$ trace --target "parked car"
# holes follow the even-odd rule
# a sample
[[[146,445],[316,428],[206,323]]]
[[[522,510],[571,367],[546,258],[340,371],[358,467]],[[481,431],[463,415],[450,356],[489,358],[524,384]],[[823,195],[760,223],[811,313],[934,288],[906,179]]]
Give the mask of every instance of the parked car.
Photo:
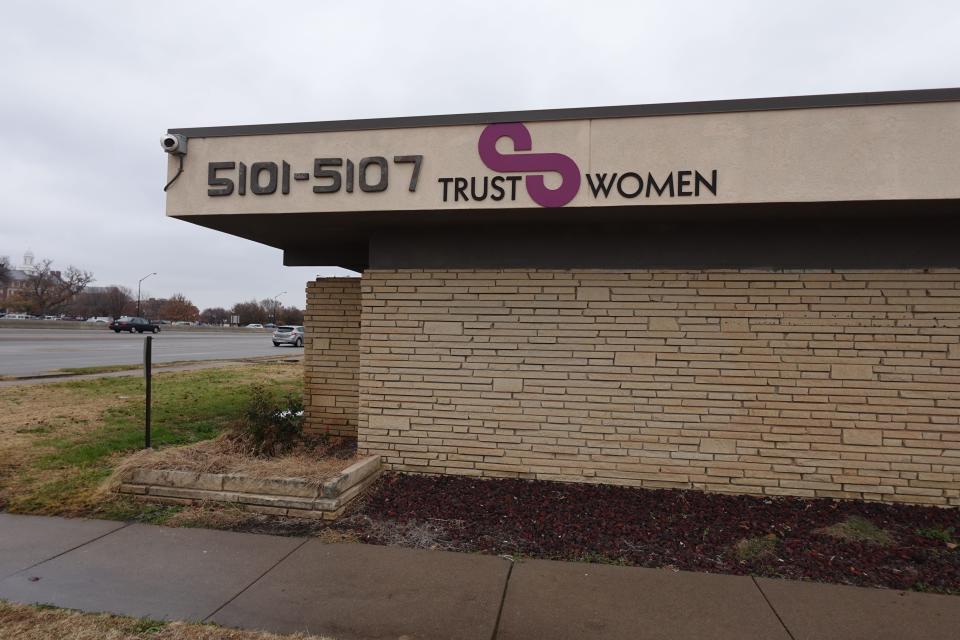
[[[117,333],[123,331],[143,333],[145,332],[158,333],[160,329],[159,325],[141,317],[122,317],[108,325],[113,330]]]
[[[295,347],[303,347],[304,326],[278,326],[274,332],[272,337],[274,346],[278,347],[282,344],[289,344]]]
[[[264,327],[262,324],[258,323],[253,323],[246,325],[245,328],[256,329],[263,329]]]
[[[104,324],[108,324],[112,322],[112,318],[108,317],[91,317],[87,318],[86,322],[91,323]]]

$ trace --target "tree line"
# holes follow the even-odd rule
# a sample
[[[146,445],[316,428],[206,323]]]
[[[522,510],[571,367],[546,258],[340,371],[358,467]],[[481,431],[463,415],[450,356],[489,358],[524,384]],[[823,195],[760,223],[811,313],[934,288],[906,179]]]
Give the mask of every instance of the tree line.
[[[149,297],[138,302],[129,288],[122,286],[88,287],[94,279],[92,273],[70,266],[63,271],[53,269],[52,260],[41,260],[33,273],[13,287],[12,268],[7,259],[0,256],[0,308],[37,315],[63,315],[71,317],[117,317],[138,315],[156,320],[199,322],[217,325],[229,323],[234,316],[239,316],[239,324],[261,323],[303,324],[303,311],[293,306],[285,306],[272,299],[254,300],[236,303],[228,309],[221,307],[206,308],[202,311],[180,292],[165,298]]]

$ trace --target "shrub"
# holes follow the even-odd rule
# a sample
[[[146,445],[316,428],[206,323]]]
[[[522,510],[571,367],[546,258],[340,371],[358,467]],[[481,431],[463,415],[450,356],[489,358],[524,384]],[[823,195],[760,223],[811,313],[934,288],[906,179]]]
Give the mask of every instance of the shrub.
[[[250,394],[238,432],[240,436],[248,440],[256,455],[278,455],[295,447],[303,437],[303,406],[302,399],[293,395],[287,395],[280,402],[261,385],[252,385],[248,394]]]

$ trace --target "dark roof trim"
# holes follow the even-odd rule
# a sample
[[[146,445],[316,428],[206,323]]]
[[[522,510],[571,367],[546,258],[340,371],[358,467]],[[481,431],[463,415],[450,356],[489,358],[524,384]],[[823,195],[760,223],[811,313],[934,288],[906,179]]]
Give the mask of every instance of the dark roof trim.
[[[931,89],[780,97],[597,107],[403,117],[332,121],[169,129],[169,133],[174,133],[192,137],[215,137],[326,132],[483,124],[498,122],[522,122],[679,115],[840,107],[960,101],[960,88]]]

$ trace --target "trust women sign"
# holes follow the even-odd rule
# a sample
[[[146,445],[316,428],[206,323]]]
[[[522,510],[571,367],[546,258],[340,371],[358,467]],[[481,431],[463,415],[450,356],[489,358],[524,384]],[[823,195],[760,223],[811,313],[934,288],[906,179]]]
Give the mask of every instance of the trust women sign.
[[[654,205],[802,202],[957,197],[942,193],[945,184],[956,192],[960,177],[952,152],[960,142],[960,133],[952,129],[931,138],[929,124],[960,118],[958,102],[904,105],[847,106],[627,117],[570,117],[559,111],[555,119],[497,120],[488,115],[172,130],[189,141],[186,155],[170,155],[166,212],[174,216],[231,214],[393,212],[610,207],[644,207]],[[896,165],[884,160],[896,156]]]

